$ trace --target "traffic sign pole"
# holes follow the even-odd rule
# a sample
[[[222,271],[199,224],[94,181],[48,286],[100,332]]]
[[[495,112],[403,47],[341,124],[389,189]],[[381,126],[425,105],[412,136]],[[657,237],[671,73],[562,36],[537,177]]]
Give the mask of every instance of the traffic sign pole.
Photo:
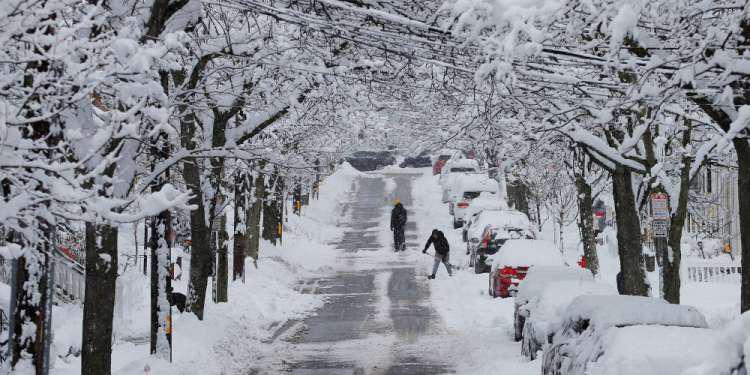
[[[651,196],[652,220],[652,229],[655,252],[660,264],[661,269],[659,273],[659,289],[660,297],[664,300],[664,273],[665,265],[669,262],[668,255],[668,238],[670,214],[668,201],[669,199],[668,195],[663,193],[653,193]]]

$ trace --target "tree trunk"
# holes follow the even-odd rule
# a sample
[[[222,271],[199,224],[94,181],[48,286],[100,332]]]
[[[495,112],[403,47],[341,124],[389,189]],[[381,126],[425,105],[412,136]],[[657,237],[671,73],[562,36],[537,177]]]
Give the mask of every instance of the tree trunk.
[[[276,192],[279,176],[275,174],[271,176],[269,183],[270,186],[266,188],[263,201],[263,219],[262,238],[276,245],[278,237],[278,227],[280,223],[278,206],[278,202],[276,200]]]
[[[36,245],[47,249],[28,249],[18,260],[17,266],[14,320],[14,339],[10,366],[15,367],[20,360],[31,358],[33,366],[37,375],[43,374],[44,359],[43,355],[45,342],[44,325],[47,318],[45,306],[49,297],[47,270],[51,258],[43,253],[49,250],[49,243],[43,242]],[[46,339],[51,339],[51,335],[47,335]],[[28,332],[31,326],[32,332]]]
[[[585,162],[579,161],[575,167],[575,180],[577,191],[577,199],[579,215],[579,229],[583,245],[584,258],[586,263],[586,267],[595,275],[598,273],[599,265],[593,223],[593,200],[591,187],[586,180],[584,173],[585,167]]]
[[[648,296],[649,288],[645,278],[645,272],[642,259],[642,242],[640,228],[640,223],[636,207],[632,184],[631,172],[623,166],[617,165],[612,174],[613,187],[617,225],[618,250],[620,262],[620,268],[623,278],[623,294],[632,295]]]
[[[217,277],[217,303],[228,302],[228,234],[226,228],[226,216],[222,214],[220,221],[220,225],[218,229],[218,244],[217,275],[214,277]]]
[[[83,315],[82,349],[81,354],[81,374],[111,374],[111,356],[113,321],[117,272],[118,236],[118,227],[105,223],[86,223],[85,240],[86,267]]]
[[[249,208],[248,205],[248,175],[243,171],[239,171],[235,173],[234,190],[234,230],[233,253],[233,280],[241,279],[244,275],[244,267],[248,244],[247,233],[247,221]]]
[[[750,310],[750,146],[747,139],[736,138],[732,141],[737,155],[738,171],[738,188],[740,240],[742,256],[741,313]]]
[[[168,300],[168,293],[171,293],[170,262],[170,249],[167,241],[170,222],[170,211],[163,211],[151,221],[151,275],[150,279],[151,289],[151,309],[150,352],[160,358],[171,361],[171,310]]]
[[[524,213],[531,219],[528,199],[529,191],[527,185],[520,179],[516,178],[512,178],[507,181],[506,187],[509,205],[519,211]]]
[[[693,160],[692,156],[686,155],[682,158],[682,167],[680,173],[680,189],[676,207],[674,208],[669,227],[668,248],[667,256],[662,259],[662,283],[663,297],[668,303],[680,304],[680,290],[681,282],[680,278],[681,258],[681,242],[683,231],[687,216],[687,210],[690,186],[690,171],[692,167]],[[691,125],[686,123],[687,128],[683,134],[682,146],[687,146],[691,140]]]
[[[254,181],[253,201],[250,212],[249,229],[249,240],[248,255],[253,259],[255,268],[257,268],[257,262],[259,254],[259,241],[261,237],[261,221],[263,209],[265,192],[265,179],[262,173],[263,164],[258,167],[259,172]]]

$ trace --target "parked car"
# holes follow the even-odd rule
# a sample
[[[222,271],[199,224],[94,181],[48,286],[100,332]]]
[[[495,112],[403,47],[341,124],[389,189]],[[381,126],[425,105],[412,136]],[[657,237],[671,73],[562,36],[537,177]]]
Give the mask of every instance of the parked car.
[[[472,205],[474,200],[482,194],[485,194],[484,200],[488,200],[492,197],[499,201],[498,192],[499,186],[496,180],[488,178],[485,174],[479,175],[467,175],[466,178],[460,180],[458,187],[453,193],[453,198],[449,205],[449,210],[453,217],[453,223],[454,229],[459,228],[463,225],[468,208]]]
[[[441,174],[442,169],[448,160],[450,160],[452,156],[451,154],[444,154],[446,153],[438,155],[438,156],[433,165],[433,175],[437,175]]]
[[[439,181],[442,188],[443,195],[442,198],[443,203],[449,203],[451,196],[451,192],[460,179],[471,173],[478,174],[480,171],[479,163],[475,160],[467,159],[451,159],[442,169]]]
[[[399,165],[400,168],[420,168],[429,167],[432,165],[431,160],[429,156],[417,156],[415,157],[406,157]]]
[[[748,341],[750,338],[750,313],[746,312],[734,320],[730,322],[724,327],[718,330],[721,338],[718,344],[707,350],[706,349],[707,358],[703,358],[699,363],[692,366],[685,371],[684,374],[695,375],[747,375],[750,370],[748,363],[750,360],[747,356]]]
[[[478,197],[472,200],[470,205],[464,209],[463,217],[462,238],[464,242],[468,241],[467,231],[478,216],[480,212],[487,210],[509,210],[506,201],[500,198],[495,194],[485,193],[481,193]]]
[[[491,262],[491,271],[489,275],[489,291],[491,296],[504,298],[516,296],[518,284],[525,278],[530,267],[537,266],[566,266],[565,261],[554,243],[547,241],[531,239],[508,239],[502,246],[496,254],[492,255],[487,261]]]
[[[346,161],[356,169],[360,171],[373,171],[382,168],[386,166],[395,164],[396,160],[390,151],[359,151],[346,158]]]
[[[532,266],[529,270],[524,280],[519,286],[515,301],[514,319],[515,339],[521,341],[521,355],[532,360],[536,359],[538,351],[550,343],[552,334],[560,329],[562,322],[561,317],[565,309],[574,298],[583,295],[614,295],[618,293],[614,286],[596,281],[590,271],[577,266],[565,267]]]
[[[538,303],[547,286],[554,283],[572,280],[594,280],[593,275],[590,271],[577,267],[562,266],[562,267],[555,266],[551,267],[537,266],[532,269],[528,272],[524,283],[518,287],[518,291],[514,301],[514,341],[521,341],[522,337],[522,331],[525,319],[529,316],[530,311],[534,310],[533,305]]]
[[[509,239],[531,239],[535,238],[536,234],[532,225],[525,214],[514,210],[492,210],[488,211],[482,211],[473,221],[470,228],[467,231],[467,236],[470,255],[470,267],[473,266],[476,273],[485,273],[490,271],[490,266],[485,261],[488,255],[495,254],[502,245]]]
[[[707,329],[706,318],[692,306],[670,304],[662,300],[647,297],[612,295],[588,295],[575,298],[568,306],[562,316],[563,323],[561,329],[554,334],[551,346],[544,351],[542,366],[542,375],[603,375],[607,374],[630,375],[681,375],[686,370],[703,362],[710,356],[720,337],[719,331]]]

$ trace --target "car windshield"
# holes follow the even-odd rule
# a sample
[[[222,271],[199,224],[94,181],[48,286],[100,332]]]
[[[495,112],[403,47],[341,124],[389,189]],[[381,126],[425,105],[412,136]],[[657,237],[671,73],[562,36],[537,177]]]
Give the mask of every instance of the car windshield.
[[[472,172],[476,171],[472,168],[468,167],[455,167],[450,169],[450,172]]]
[[[440,155],[438,159],[442,161],[446,161],[452,158],[451,157],[450,155]]]

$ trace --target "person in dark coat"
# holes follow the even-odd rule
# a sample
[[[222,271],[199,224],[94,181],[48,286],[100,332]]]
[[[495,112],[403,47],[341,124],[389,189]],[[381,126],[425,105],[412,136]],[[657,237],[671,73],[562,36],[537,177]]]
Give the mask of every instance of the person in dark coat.
[[[617,273],[616,278],[616,284],[618,292],[618,293],[622,295],[623,294],[624,286],[624,278],[622,272],[623,271],[621,271]]]
[[[439,266],[441,262],[445,265],[446,269],[450,276],[452,276],[452,268],[449,262],[449,245],[446,237],[445,237],[443,232],[434,228],[423,250],[424,254],[431,245],[433,245],[435,250],[433,268],[432,274],[427,279],[434,279]]]
[[[390,228],[394,235],[394,245],[395,251],[401,251],[405,250],[405,237],[404,233],[405,227],[407,220],[407,212],[398,199],[391,213],[391,219]]]

